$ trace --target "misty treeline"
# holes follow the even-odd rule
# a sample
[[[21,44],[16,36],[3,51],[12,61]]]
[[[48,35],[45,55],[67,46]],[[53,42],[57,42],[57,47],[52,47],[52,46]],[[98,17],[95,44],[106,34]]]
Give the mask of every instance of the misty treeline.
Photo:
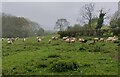
[[[2,14],[2,37],[25,37],[38,36],[39,34],[39,36],[44,34],[44,29],[40,27],[40,25],[38,23],[31,21],[30,20],[23,17],[18,17],[3,13]]]
[[[70,36],[74,37],[81,36],[111,36],[115,35],[119,36],[120,34],[120,16],[117,10],[115,13],[115,15],[114,13],[110,19],[110,17],[111,16],[107,16],[109,12],[109,10],[105,10],[105,8],[98,9],[96,9],[100,11],[96,14],[98,15],[95,15],[95,11],[97,11],[93,8],[95,8],[95,4],[93,3],[87,3],[89,4],[85,4],[80,11],[80,14],[78,19],[76,20],[80,23],[78,24],[74,24],[73,26],[69,25],[67,25],[67,28],[63,31],[61,31],[61,30],[57,33],[60,34],[61,37],[66,36]],[[110,23],[107,25],[105,25],[104,22],[105,18],[107,21],[108,17],[110,20]],[[66,23],[68,23],[67,19],[66,18]],[[63,24],[59,24],[60,26]]]

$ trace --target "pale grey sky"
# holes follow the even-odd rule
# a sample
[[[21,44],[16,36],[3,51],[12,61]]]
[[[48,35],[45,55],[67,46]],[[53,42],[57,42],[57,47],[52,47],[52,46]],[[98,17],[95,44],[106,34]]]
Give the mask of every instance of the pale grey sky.
[[[48,30],[52,30],[54,28],[55,24],[55,22],[58,20],[56,19],[62,18],[66,18],[70,23],[72,25],[76,23],[77,23],[76,20],[79,15],[79,12],[81,8],[84,4],[87,4],[84,2],[2,2],[2,11],[9,14],[17,16],[23,16],[33,21],[37,22],[42,25],[43,28]],[[110,10],[109,14],[113,14],[118,8],[118,3],[116,2],[95,2],[95,6],[97,10],[101,9],[101,8],[105,8],[106,10],[110,9]],[[99,11],[95,11],[97,12]]]

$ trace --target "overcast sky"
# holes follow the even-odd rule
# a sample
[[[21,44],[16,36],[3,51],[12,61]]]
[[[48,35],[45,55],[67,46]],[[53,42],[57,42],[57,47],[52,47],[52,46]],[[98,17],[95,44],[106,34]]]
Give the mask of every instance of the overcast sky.
[[[54,28],[56,20],[62,18],[66,18],[70,23],[72,25],[76,23],[79,23],[77,22],[76,21],[77,17],[78,19],[80,9],[81,9],[84,4],[87,4],[84,2],[2,2],[2,11],[9,14],[17,16],[23,16],[31,20],[39,23],[44,29],[51,30]],[[118,3],[116,2],[96,2],[95,5],[96,10],[98,10],[95,12],[98,12],[99,9],[104,8],[107,10],[110,9],[109,16],[110,14],[112,15],[118,8]]]

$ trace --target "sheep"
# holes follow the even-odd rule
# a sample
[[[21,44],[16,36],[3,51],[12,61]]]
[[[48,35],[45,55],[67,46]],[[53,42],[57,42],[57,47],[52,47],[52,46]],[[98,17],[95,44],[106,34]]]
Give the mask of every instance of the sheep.
[[[60,37],[55,37],[55,40],[58,40],[59,38]]]
[[[69,37],[67,36],[65,37],[61,38],[64,40],[65,40]]]
[[[79,38],[79,42],[82,42],[84,39],[83,38]]]
[[[76,38],[74,37],[70,38],[73,40],[76,40]]]
[[[27,41],[26,40],[26,38],[23,38],[23,42]]]
[[[52,41],[52,39],[49,39],[48,43],[50,44]]]
[[[76,41],[72,39],[71,38],[70,43],[74,43]]]
[[[94,45],[96,43],[94,39],[93,41],[91,41],[90,40],[89,45]]]
[[[70,43],[73,43],[77,40],[75,39],[77,38],[73,37],[71,38],[70,39]]]
[[[54,40],[58,40],[58,37],[54,36],[50,39]]]
[[[16,37],[15,40],[18,40],[19,37]]]
[[[87,42],[88,41],[82,38],[79,38],[79,42],[84,43],[85,43]]]
[[[43,38],[45,37],[41,37],[41,40],[45,39]]]
[[[13,44],[12,40],[8,40],[7,43],[9,44]]]
[[[94,38],[93,40],[98,42],[99,38]]]
[[[14,42],[16,40],[13,38],[11,38],[11,41]]]
[[[104,38],[100,38],[99,42],[100,41],[104,41]]]
[[[55,38],[55,36],[54,36],[50,39],[54,40]]]
[[[108,37],[106,40],[106,42],[111,41],[115,41],[119,39],[115,36],[112,37]]]
[[[74,38],[68,38],[64,41],[67,43],[74,43],[76,39]]]
[[[7,41],[10,41],[10,38],[7,38]]]
[[[64,41],[67,43],[70,43],[70,38],[68,38]]]
[[[39,37],[36,37],[36,39],[39,39]]]
[[[38,38],[38,42],[41,42],[43,40],[40,38]]]
[[[4,38],[2,38],[2,41],[4,41]]]

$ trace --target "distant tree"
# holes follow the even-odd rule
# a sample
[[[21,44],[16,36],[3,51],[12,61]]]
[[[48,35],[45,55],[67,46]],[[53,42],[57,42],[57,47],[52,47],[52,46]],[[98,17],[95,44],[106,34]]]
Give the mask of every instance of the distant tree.
[[[56,21],[55,28],[61,29],[59,30],[62,31],[64,27],[70,26],[69,25],[69,21],[68,23],[67,19],[61,18],[63,19],[59,19]]]
[[[95,5],[94,3],[88,3],[90,4],[85,4],[82,8],[80,14],[82,19],[80,21],[82,20],[82,22],[86,22],[87,21],[90,29],[91,27],[91,22],[93,17],[94,19],[94,12],[93,14]]]
[[[3,13],[2,16],[2,37],[27,37],[34,36],[36,35],[34,34],[39,32],[39,34],[44,32],[43,31],[43,30],[40,26],[40,25],[27,19],[24,17],[18,17],[6,14]]]
[[[110,27],[113,28],[120,28],[120,16],[119,18],[120,15],[118,11],[116,11],[112,17],[110,23]]]
[[[110,22],[110,26],[111,30],[113,33],[113,35],[117,35],[120,36],[120,15],[118,11],[116,11],[114,15],[112,17]]]

